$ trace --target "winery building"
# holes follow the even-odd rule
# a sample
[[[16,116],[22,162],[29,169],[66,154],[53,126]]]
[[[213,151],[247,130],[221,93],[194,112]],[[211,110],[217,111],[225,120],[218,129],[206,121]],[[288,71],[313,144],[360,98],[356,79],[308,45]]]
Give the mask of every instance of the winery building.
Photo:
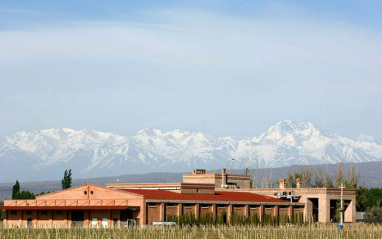
[[[233,175],[227,174],[224,168],[221,173],[208,174],[202,169],[194,169],[192,174],[185,174],[182,183],[149,183],[129,184],[125,183],[109,184],[104,187],[92,184],[87,184],[39,196],[34,200],[5,200],[4,205],[5,217],[3,223],[5,227],[76,227],[80,226],[101,227],[123,227],[131,225],[150,225],[160,222],[165,222],[171,216],[193,215],[196,219],[207,214],[212,215],[214,220],[223,215],[226,223],[230,223],[231,216],[235,214],[246,218],[255,216],[261,220],[266,216],[280,216],[290,218],[303,213],[305,221],[316,216],[315,220],[322,222],[331,222],[331,201],[337,198],[338,190],[333,194],[327,189],[317,189],[313,192],[305,189],[289,189],[285,188],[271,189],[253,189],[249,188],[250,179],[248,175]],[[352,222],[355,215],[355,192],[348,191],[346,195],[347,207],[345,214],[345,221]],[[309,198],[312,194],[316,198]]]

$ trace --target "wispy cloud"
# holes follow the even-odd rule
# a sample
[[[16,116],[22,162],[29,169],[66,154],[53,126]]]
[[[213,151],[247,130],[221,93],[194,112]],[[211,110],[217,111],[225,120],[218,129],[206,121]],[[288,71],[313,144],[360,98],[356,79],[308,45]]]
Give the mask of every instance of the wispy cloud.
[[[97,102],[102,100],[102,92],[106,89],[108,94],[120,95],[121,102],[131,101],[133,96],[140,104],[130,106],[134,109],[120,114],[126,117],[132,112],[147,108],[147,112],[141,113],[149,118],[150,110],[166,112],[167,116],[160,116],[162,121],[180,118],[168,109],[176,109],[181,112],[188,110],[180,119],[201,113],[209,120],[219,120],[222,111],[228,111],[223,115],[233,122],[236,117],[255,118],[259,115],[274,121],[284,117],[292,118],[295,114],[312,121],[320,113],[307,110],[312,107],[340,120],[350,103],[357,114],[366,110],[370,115],[375,108],[374,100],[381,100],[381,70],[382,60],[381,33],[346,24],[295,18],[242,18],[209,13],[178,10],[145,12],[151,21],[115,21],[69,22],[64,24],[36,26],[31,29],[1,31],[0,36],[0,63],[2,88],[0,92],[5,98],[20,92],[39,92],[38,103],[43,102],[45,92],[70,92],[75,99],[91,98]],[[11,112],[12,100],[8,106],[0,105],[3,110]],[[49,109],[54,106],[44,102],[42,107]],[[78,99],[77,103],[78,110],[84,106]],[[110,106],[114,110],[123,103]],[[249,105],[257,110],[248,110]],[[216,113],[211,113],[211,109],[216,109]],[[377,116],[382,118],[382,111]],[[82,92],[76,96],[74,92]],[[332,105],[331,111],[327,105]],[[97,116],[90,114],[89,118]],[[107,105],[102,109],[107,110]]]

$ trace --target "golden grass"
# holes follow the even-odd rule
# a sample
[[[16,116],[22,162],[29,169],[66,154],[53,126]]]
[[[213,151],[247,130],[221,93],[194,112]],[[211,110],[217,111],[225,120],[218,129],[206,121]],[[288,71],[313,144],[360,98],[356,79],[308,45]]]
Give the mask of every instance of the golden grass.
[[[369,238],[378,239],[382,238],[382,225],[375,225],[356,223],[358,224],[344,224],[344,231],[338,231],[335,224],[326,225],[320,224],[315,224],[291,227],[281,226],[276,227],[268,226],[211,226],[189,227],[155,227],[120,229],[82,229],[78,228],[72,229],[0,229],[0,239],[78,239],[97,239],[128,238],[151,239],[155,238],[168,239],[189,239],[194,238],[199,239],[208,238],[253,239],[265,239],[269,238],[288,239],[330,239],[349,238],[360,239]]]

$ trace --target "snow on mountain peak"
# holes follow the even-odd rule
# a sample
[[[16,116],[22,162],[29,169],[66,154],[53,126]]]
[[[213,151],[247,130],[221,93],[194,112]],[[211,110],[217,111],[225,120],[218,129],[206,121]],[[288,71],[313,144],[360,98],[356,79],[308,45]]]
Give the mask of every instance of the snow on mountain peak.
[[[281,120],[258,137],[243,139],[236,139],[232,137],[216,137],[200,132],[181,131],[177,129],[170,131],[162,131],[158,129],[146,128],[139,131],[136,135],[128,137],[88,129],[76,130],[65,128],[49,129],[31,132],[22,131],[9,136],[0,138],[0,161],[9,167],[0,167],[0,181],[13,177],[19,169],[25,166],[25,174],[21,177],[27,177],[29,171],[33,180],[38,180],[35,175],[43,175],[49,178],[55,176],[57,172],[62,173],[62,169],[71,168],[76,171],[78,177],[103,176],[131,173],[141,173],[159,171],[185,171],[198,167],[207,169],[225,167],[232,162],[232,158],[239,162],[241,167],[252,167],[256,164],[260,167],[278,167],[296,164],[312,164],[344,162],[358,162],[382,160],[382,143],[369,136],[361,136],[357,141],[336,135],[329,135],[309,122],[296,123],[290,120]]]

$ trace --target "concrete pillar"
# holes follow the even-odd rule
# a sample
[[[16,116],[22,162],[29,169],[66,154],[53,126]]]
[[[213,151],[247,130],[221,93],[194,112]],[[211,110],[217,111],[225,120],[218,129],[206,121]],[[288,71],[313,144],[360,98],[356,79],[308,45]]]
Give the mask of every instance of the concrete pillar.
[[[198,219],[199,219],[200,211],[200,204],[195,204],[195,218]]]
[[[344,222],[355,222],[356,220],[356,205],[355,200],[351,200],[350,203],[344,213]]]
[[[183,212],[182,213],[183,209],[183,204],[179,203],[178,206],[177,211],[177,215],[178,217],[182,216]]]
[[[141,206],[140,209],[140,225],[142,229],[148,222],[147,220],[148,212],[147,214],[148,208],[147,210],[146,200],[142,200]],[[120,217],[118,217],[119,219],[120,222]]]
[[[244,215],[247,219],[248,218],[250,214],[249,211],[249,205],[245,205],[244,208]]]
[[[273,211],[273,216],[276,217],[279,215],[279,206],[275,205],[277,206],[274,206]]]
[[[293,211],[293,206],[289,206],[288,209],[288,213],[289,221],[292,221]]]
[[[261,222],[262,220],[263,222],[264,214],[264,205],[260,205],[258,211],[259,209],[258,216]]]
[[[164,203],[161,203],[160,206],[160,221],[164,222],[166,220],[165,217],[165,207]]]
[[[326,223],[330,222],[330,199],[326,197],[320,197],[318,203],[318,221],[322,223]]]
[[[304,215],[305,221],[310,221],[312,217],[313,204],[307,197],[306,202],[306,206],[304,208]]]
[[[212,210],[213,220],[215,223],[217,216],[217,208],[216,204],[214,204],[212,206]]]
[[[228,207],[227,216],[227,221],[229,225],[230,223],[231,217],[233,209],[233,207],[231,203]]]
[[[8,210],[4,210],[4,215],[3,224],[5,228],[7,228],[8,218]]]

